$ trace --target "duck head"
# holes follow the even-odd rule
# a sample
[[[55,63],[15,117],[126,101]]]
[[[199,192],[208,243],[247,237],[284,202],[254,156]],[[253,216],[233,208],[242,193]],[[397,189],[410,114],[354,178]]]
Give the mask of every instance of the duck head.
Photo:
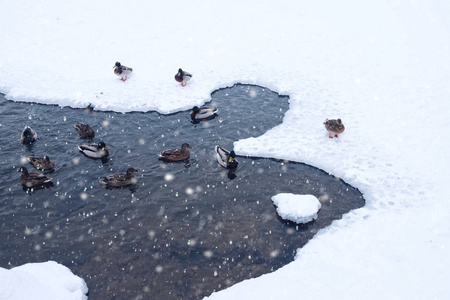
[[[23,132],[21,141],[22,140],[23,142],[26,138],[34,136],[33,135],[33,134],[31,130],[32,129],[28,127],[27,126]]]
[[[191,112],[191,115],[199,112],[200,110],[198,106],[194,106]]]
[[[233,161],[236,156],[236,155],[235,153],[233,149],[230,153],[230,155],[228,161],[231,162]]]
[[[22,172],[24,175],[28,175],[28,171],[26,167],[23,166],[19,168],[17,172]]]
[[[98,144],[98,148],[101,149],[111,149],[103,142],[99,142]]]
[[[193,147],[192,147],[187,143],[183,143],[182,146],[182,150],[185,150],[189,148],[189,149],[193,149]]]

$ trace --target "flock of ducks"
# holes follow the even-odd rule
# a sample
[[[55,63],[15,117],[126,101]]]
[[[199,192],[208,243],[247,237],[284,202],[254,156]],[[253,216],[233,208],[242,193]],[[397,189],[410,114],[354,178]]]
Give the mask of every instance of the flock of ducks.
[[[139,170],[133,168],[128,168],[126,173],[120,173],[109,175],[99,180],[102,185],[108,188],[123,187],[136,184],[137,180],[132,173],[139,172]],[[30,172],[24,165],[17,171],[22,173],[20,181],[25,188],[32,188],[42,186],[51,183],[52,179],[44,174],[37,172]],[[181,148],[167,149],[157,154],[160,159],[167,162],[174,162],[185,161],[190,158],[190,149],[194,148],[187,143],[183,143]],[[82,144],[78,146],[78,150],[86,156],[93,159],[106,159],[109,155],[109,148],[102,140],[96,144]],[[220,166],[232,170],[237,168],[238,164],[235,152],[226,150],[218,145],[215,148],[217,160]],[[199,107],[195,106],[190,113],[191,119],[194,123],[210,119],[215,117],[218,110],[214,107]],[[43,171],[51,170],[55,167],[55,163],[46,155],[44,157],[32,156],[28,156],[27,159],[36,169]],[[74,125],[78,133],[79,137],[92,139],[95,135],[95,130],[88,124],[83,124],[79,123]],[[21,141],[25,144],[31,144],[37,140],[37,133],[29,126],[25,126],[22,135]]]
[[[137,181],[133,174],[140,171],[133,168],[128,168],[126,173],[119,173],[110,175],[100,179],[100,183],[108,188],[123,187],[135,184]],[[27,168],[23,166],[17,171],[22,173],[20,181],[25,187],[30,188],[47,184],[51,182],[52,178],[37,172],[28,172]],[[190,153],[189,149],[194,149],[187,143],[183,143],[181,148],[167,149],[157,154],[162,161],[172,162],[185,161],[190,158]],[[79,151],[89,158],[98,159],[106,159],[109,155],[109,148],[103,141],[96,144],[82,144],[78,146]],[[238,166],[238,162],[234,151],[229,151],[218,145],[214,148],[216,158],[220,166],[229,170],[236,170]],[[214,107],[208,107],[204,106],[200,107],[194,106],[190,113],[190,116],[193,123],[212,119],[217,115],[218,109]],[[55,164],[47,155],[43,157],[29,156],[26,158],[36,169],[44,171],[50,170],[54,168]],[[329,138],[338,137],[338,135],[344,132],[345,127],[340,118],[330,120],[326,119],[324,125],[329,134]],[[79,123],[74,125],[77,130],[80,137],[92,139],[95,135],[94,129],[88,124],[83,124]],[[120,62],[116,62],[114,68],[114,72],[122,81],[126,81],[133,69],[129,67],[123,66]],[[21,141],[25,144],[31,144],[37,140],[37,133],[29,126],[25,126],[22,135]],[[185,71],[180,68],[175,76],[175,80],[180,83],[184,87],[193,75]]]
[[[110,175],[100,179],[100,183],[108,188],[129,186],[137,182],[133,174],[134,172],[138,172],[138,170],[133,168],[128,168],[127,172]],[[20,181],[24,187],[28,189],[48,185],[46,184],[51,184],[52,179],[44,174],[37,172],[29,172],[25,166],[21,166],[18,171],[22,173],[20,177]],[[100,158],[101,159],[108,157],[109,153],[108,151],[109,147],[103,142],[99,142],[98,144],[82,144],[77,147],[82,153],[88,157],[96,159]],[[53,170],[55,164],[46,154],[44,157],[32,156],[28,156],[27,159],[36,169],[43,171]],[[80,137],[85,138],[92,138],[95,136],[95,132],[89,124],[78,124],[73,125],[78,131]],[[22,135],[21,141],[25,144],[31,144],[37,140],[37,133],[29,126],[25,126]]]

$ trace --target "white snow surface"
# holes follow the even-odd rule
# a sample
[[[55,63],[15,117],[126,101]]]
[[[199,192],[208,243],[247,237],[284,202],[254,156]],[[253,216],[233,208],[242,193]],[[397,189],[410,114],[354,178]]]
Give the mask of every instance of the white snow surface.
[[[234,142],[234,149],[238,155],[270,157],[307,163],[320,168],[356,187],[364,194],[367,206],[351,212],[318,233],[310,242],[298,251],[295,261],[272,273],[240,283],[212,295],[209,299],[292,299],[300,297],[307,299],[449,299],[450,288],[446,281],[450,276],[450,193],[447,187],[450,177],[450,127],[447,122],[450,115],[450,2],[446,0],[424,0],[310,1],[302,0],[270,1],[125,1],[104,0],[46,1],[5,0],[0,2],[0,90],[8,99],[84,107],[91,103],[99,110],[176,112],[209,102],[211,92],[238,82],[261,85],[290,97],[290,107],[282,124],[257,137]],[[322,123],[325,119],[340,117],[347,129],[339,138],[329,139]],[[116,61],[133,68],[133,74],[125,83],[112,73]],[[195,75],[184,89],[172,78],[180,67]],[[19,133],[24,124],[17,124]]]
[[[88,291],[87,285],[83,279],[75,275],[66,267],[53,261],[39,263],[30,263],[8,270],[0,267],[0,299],[9,300],[48,300],[52,299],[57,300],[85,300],[89,298],[85,295]]]
[[[276,195],[272,196],[273,203],[277,206],[276,210],[279,216],[286,220],[292,221],[298,223],[307,223],[315,219],[319,216],[317,214],[321,207],[320,201],[313,195],[299,195],[291,193],[281,193]]]

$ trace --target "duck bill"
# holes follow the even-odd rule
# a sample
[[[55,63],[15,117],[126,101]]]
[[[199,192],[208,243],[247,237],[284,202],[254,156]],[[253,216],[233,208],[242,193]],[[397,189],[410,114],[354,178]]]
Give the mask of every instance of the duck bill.
[[[104,148],[109,150],[110,148],[108,146],[104,146],[106,147]]]
[[[22,136],[21,139],[21,141],[24,141],[25,137],[26,136]]]
[[[228,162],[232,162],[233,160],[233,158],[231,157],[229,157]]]

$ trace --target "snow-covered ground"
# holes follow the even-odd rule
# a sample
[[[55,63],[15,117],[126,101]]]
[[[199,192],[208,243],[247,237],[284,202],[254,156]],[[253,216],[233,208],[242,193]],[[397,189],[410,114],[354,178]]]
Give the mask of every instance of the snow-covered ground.
[[[317,214],[321,207],[321,203],[315,196],[311,195],[300,195],[289,193],[281,193],[273,196],[272,199],[273,203],[277,206],[277,212],[279,216],[285,220],[287,220],[298,223],[307,223],[318,218]]]
[[[273,273],[249,280],[212,295],[209,299],[279,299],[285,298],[328,299],[448,299],[450,295],[447,279],[450,275],[450,192],[446,187],[450,178],[450,127],[447,120],[450,115],[450,2],[446,0],[393,1],[389,0],[352,1],[308,1],[304,0],[276,1],[125,1],[56,1],[6,0],[0,2],[0,90],[8,99],[84,107],[91,103],[98,109],[121,111],[142,111],[155,110],[166,113],[187,109],[210,100],[210,92],[237,82],[256,84],[290,96],[290,106],[283,123],[262,136],[235,142],[237,155],[272,157],[308,163],[339,177],[362,191],[367,202],[365,207],[351,212],[325,229],[299,251],[295,261]],[[337,139],[329,139],[322,123],[325,119],[340,116],[347,130]],[[124,83],[114,76],[112,67],[116,61],[133,68],[134,74]],[[172,78],[180,67],[195,75],[184,89]],[[18,124],[18,133],[25,124]]]

